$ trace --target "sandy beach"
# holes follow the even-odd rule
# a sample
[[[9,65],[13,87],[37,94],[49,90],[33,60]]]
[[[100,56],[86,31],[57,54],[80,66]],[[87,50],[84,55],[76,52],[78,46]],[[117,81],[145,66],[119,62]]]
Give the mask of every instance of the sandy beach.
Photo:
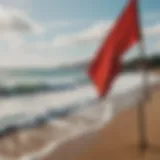
[[[160,95],[159,89],[157,90],[158,86],[153,89],[151,98],[145,105],[146,131],[147,135],[146,135],[148,146],[147,150],[142,153],[139,147],[139,133],[137,119],[137,108],[135,105],[132,109],[128,109],[120,113],[108,124],[96,134],[89,134],[78,139],[71,141],[67,143],[46,157],[43,158],[43,160],[50,160],[54,159],[59,160],[63,159],[68,160],[100,160],[98,159],[104,160],[108,159],[113,160],[142,160],[160,160],[160,141],[159,137],[160,133],[159,125],[160,117],[159,115],[160,111],[159,105],[160,103],[159,99]],[[86,144],[85,149],[80,148],[79,152],[74,153],[75,147],[77,151],[77,149],[83,140],[84,137],[86,138]],[[92,140],[88,145],[89,136]],[[94,135],[94,139],[93,136]]]
[[[80,128],[84,129],[91,126],[94,122],[89,119],[75,115],[59,120],[58,125],[55,122],[47,124],[45,124],[35,128],[27,129],[11,133],[0,138],[0,159],[13,160],[25,160],[23,159],[32,160],[64,160],[97,160],[102,159],[117,160],[144,160],[160,160],[160,141],[159,137],[160,133],[159,123],[160,119],[159,112],[160,114],[160,89],[159,85],[152,87],[151,95],[150,99],[146,102],[145,107],[145,114],[146,122],[148,149],[142,154],[138,146],[139,142],[139,133],[137,124],[137,109],[138,103],[127,107],[129,109],[126,109],[117,114],[110,122],[106,124],[103,128],[88,132],[77,137],[69,139],[57,147],[56,144],[58,137],[63,137],[64,139],[70,135],[71,135],[72,127],[79,129]],[[84,122],[86,127],[82,127]],[[62,127],[58,126],[62,123]],[[99,119],[94,119],[95,122]],[[77,133],[75,131],[73,135]],[[65,124],[63,122],[67,122]]]
[[[154,90],[154,92],[151,97],[151,98],[147,103],[145,107],[146,128],[147,138],[148,147],[145,152],[141,152],[140,148],[139,147],[139,132],[137,124],[137,108],[135,107],[134,109],[128,110],[119,114],[105,127],[99,132],[99,136],[97,140],[94,145],[92,145],[89,147],[87,152],[80,156],[80,158],[76,158],[76,159],[81,160],[99,160],[97,159],[106,160],[106,159],[113,160],[159,160],[160,158],[160,137],[159,139],[160,131],[159,123],[160,121],[160,103],[159,96],[160,98],[160,93],[158,90]]]

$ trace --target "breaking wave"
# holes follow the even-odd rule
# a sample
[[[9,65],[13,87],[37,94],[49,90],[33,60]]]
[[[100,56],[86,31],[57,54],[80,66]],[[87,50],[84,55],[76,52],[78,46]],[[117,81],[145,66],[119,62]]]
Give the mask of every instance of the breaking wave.
[[[72,81],[64,82],[60,83],[60,82],[53,83],[48,81],[44,82],[37,82],[25,83],[21,82],[19,83],[15,83],[11,85],[10,84],[0,85],[0,97],[7,97],[23,95],[34,94],[41,92],[59,92],[69,90],[76,89],[76,88],[86,84],[88,84],[88,82],[87,78],[83,78],[79,79],[76,79]]]

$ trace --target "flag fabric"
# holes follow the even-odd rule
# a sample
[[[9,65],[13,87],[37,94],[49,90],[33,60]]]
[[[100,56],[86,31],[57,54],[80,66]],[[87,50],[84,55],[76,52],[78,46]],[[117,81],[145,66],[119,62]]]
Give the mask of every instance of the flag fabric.
[[[120,71],[122,65],[121,64],[121,59],[124,54],[129,49],[137,42],[141,39],[141,37],[138,16],[138,9],[137,0],[129,0],[128,4],[126,6],[114,25],[106,38],[105,38],[103,43],[98,50],[97,54],[96,55],[89,66],[88,75],[89,77],[96,87],[96,89],[100,97],[104,97],[109,91],[113,81]]]

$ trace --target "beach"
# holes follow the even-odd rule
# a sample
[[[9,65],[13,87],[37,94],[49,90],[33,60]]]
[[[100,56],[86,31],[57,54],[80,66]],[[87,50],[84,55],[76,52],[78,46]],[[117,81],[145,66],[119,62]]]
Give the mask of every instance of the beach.
[[[1,33],[0,58],[0,160],[160,160],[160,37],[160,22],[158,22],[159,17],[160,0],[153,3],[149,1],[128,0],[124,1],[97,1],[84,0],[77,1],[71,0],[67,1],[37,0],[0,0],[0,29]]]
[[[160,91],[158,90],[154,90],[151,96],[151,99],[146,102],[145,109],[145,118],[146,136],[148,147],[144,152],[142,152],[139,146],[140,142],[139,141],[139,134],[137,116],[137,109],[136,107],[118,114],[110,123],[99,132],[99,136],[94,144],[89,147],[87,152],[80,156],[80,158],[76,158],[76,159],[83,160],[97,160],[99,159],[104,160],[106,159],[115,160],[159,160],[160,158],[160,138],[159,140],[160,130],[159,126],[160,118],[159,114],[160,112],[160,101],[159,99],[160,95]]]
[[[159,127],[160,115],[159,117],[160,110],[159,106],[160,102],[159,98],[160,96],[160,91],[157,85],[156,89],[153,89],[152,92],[151,99],[146,102],[144,108],[145,106],[145,118],[146,136],[148,147],[143,153],[141,150],[139,144],[139,130],[137,112],[137,108],[138,104],[132,108],[119,113],[116,117],[111,120],[108,124],[101,129],[95,133],[96,132],[89,133],[86,135],[70,141],[66,143],[56,150],[45,157],[43,157],[43,160],[50,160],[54,159],[59,160],[63,159],[68,160],[100,160],[98,159],[104,160],[108,159],[113,160],[138,160],[158,160],[160,157],[160,138],[159,140],[160,131]],[[83,143],[84,148],[79,147],[85,140],[86,146]],[[76,150],[76,152],[73,151]]]
[[[138,142],[137,113],[136,115],[138,103],[143,99],[140,80],[141,80],[139,76],[135,76],[128,75],[130,76],[122,76],[120,80],[116,83],[112,92],[114,96],[110,96],[110,99],[106,99],[103,104],[95,101],[87,105],[81,102],[81,109],[73,107],[72,113],[68,114],[64,108],[64,115],[55,108],[53,108],[53,114],[50,109],[43,117],[34,116],[34,121],[24,121],[21,126],[18,121],[13,122],[9,121],[11,123],[16,124],[7,128],[5,127],[4,134],[1,130],[0,141],[0,160],[59,160],[63,159],[68,160],[99,159],[98,156],[102,159],[115,159],[121,155],[123,159],[127,158],[132,159],[135,155],[139,155],[139,149],[137,149]],[[151,97],[145,103],[146,120],[148,141],[152,149],[157,147],[159,143],[157,139],[159,134],[158,126],[160,109],[159,108],[160,103],[159,98],[160,94],[159,81],[153,78],[150,89]],[[136,81],[132,82],[132,87],[129,83],[123,88],[125,83],[133,79],[133,76]],[[62,117],[53,117],[57,114]],[[84,90],[85,89],[81,88],[80,93]]]

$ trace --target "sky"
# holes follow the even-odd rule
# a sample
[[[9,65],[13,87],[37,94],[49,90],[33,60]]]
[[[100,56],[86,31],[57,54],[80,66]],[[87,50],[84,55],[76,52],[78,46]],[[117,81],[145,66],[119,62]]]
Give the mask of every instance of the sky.
[[[0,0],[0,67],[50,67],[59,65],[75,63],[81,61],[88,60],[93,57],[97,49],[113,24],[128,0]],[[160,0],[140,0],[140,16],[144,41],[146,49],[145,50],[147,55],[151,55],[157,52],[160,52]],[[125,56],[131,58],[139,55],[138,46],[134,46]]]

